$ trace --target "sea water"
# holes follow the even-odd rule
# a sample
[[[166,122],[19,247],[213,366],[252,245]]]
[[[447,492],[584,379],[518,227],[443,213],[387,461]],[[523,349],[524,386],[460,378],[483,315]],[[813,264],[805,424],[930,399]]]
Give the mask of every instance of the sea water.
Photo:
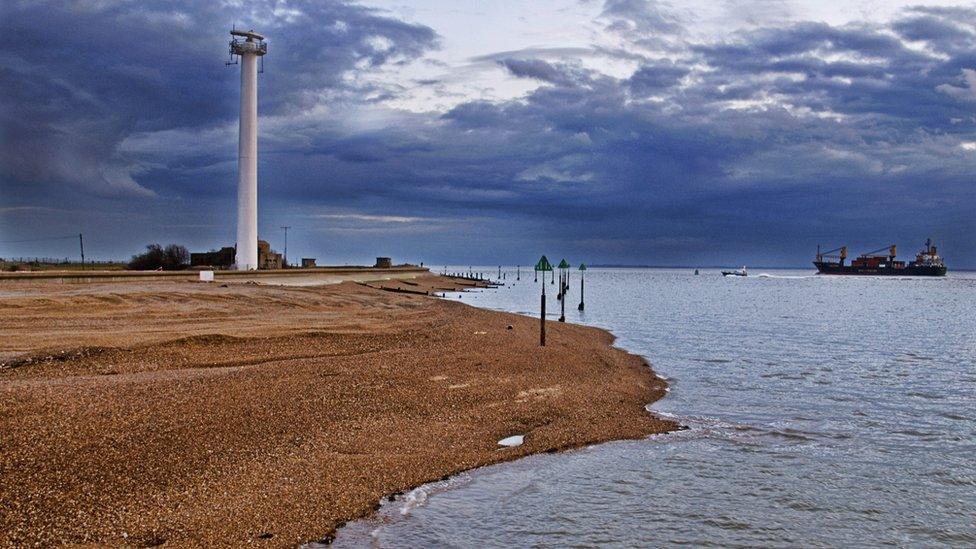
[[[676,418],[691,429],[637,441],[615,442],[483,468],[419,488],[384,506],[376,516],[340,529],[336,543],[342,547],[621,546],[952,546],[976,546],[976,273],[951,273],[947,278],[898,278],[815,276],[809,271],[756,271],[748,277],[723,277],[716,271],[640,269],[591,269],[585,272],[585,312],[578,312],[580,273],[573,270],[566,308],[567,321],[606,328],[618,336],[617,345],[647,358],[657,373],[670,381],[669,395],[649,407],[652,413]],[[538,316],[540,285],[527,270],[517,283],[515,270],[507,269],[504,288],[446,296],[472,305]],[[549,321],[559,316],[559,304],[547,276]]]

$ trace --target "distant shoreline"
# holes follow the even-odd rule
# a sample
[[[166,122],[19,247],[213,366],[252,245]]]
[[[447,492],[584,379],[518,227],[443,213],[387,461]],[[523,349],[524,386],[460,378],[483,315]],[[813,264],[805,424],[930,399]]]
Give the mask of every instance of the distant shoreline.
[[[734,268],[730,265],[712,266],[668,266],[646,265],[595,264],[591,264],[588,268],[630,269],[660,269],[689,270],[702,269],[716,270]],[[790,270],[809,271],[813,274],[817,274],[816,268],[812,267],[781,267],[759,266],[746,266],[753,272],[761,270]],[[950,268],[948,273],[976,273],[976,268]]]
[[[94,282],[98,281],[119,282],[157,280],[177,280],[194,281],[199,280],[200,272],[209,269],[194,268],[181,270],[157,271],[115,270],[52,270],[0,272],[0,281],[45,280],[55,279],[64,282]],[[312,268],[298,268],[242,271],[232,270],[213,270],[216,281],[240,281],[250,279],[262,279],[288,277],[338,275],[348,280],[351,275],[378,278],[405,274],[416,275],[429,273],[429,268],[410,265],[401,265],[392,267],[346,266],[324,266]]]
[[[630,269],[726,269],[730,268],[730,265],[682,266],[639,265],[611,264],[595,264],[587,266],[590,268],[607,268]],[[790,270],[808,270],[815,271],[815,268],[802,266],[800,267],[773,267],[772,266],[748,266],[750,270],[759,269]]]

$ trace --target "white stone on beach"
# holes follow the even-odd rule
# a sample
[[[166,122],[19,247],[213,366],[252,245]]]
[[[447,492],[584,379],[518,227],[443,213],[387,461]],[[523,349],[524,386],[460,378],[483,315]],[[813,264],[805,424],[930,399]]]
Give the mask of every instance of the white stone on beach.
[[[523,435],[515,435],[503,439],[498,441],[498,445],[502,446],[511,447],[519,446],[523,443],[524,437]]]

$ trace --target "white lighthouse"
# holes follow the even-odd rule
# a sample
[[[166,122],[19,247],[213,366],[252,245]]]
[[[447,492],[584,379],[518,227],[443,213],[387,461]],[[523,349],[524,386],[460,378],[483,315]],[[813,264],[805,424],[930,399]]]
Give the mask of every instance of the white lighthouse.
[[[234,37],[230,43],[230,54],[240,56],[241,72],[240,117],[239,136],[237,227],[237,242],[235,263],[238,270],[253,270],[258,268],[257,199],[257,70],[258,57],[267,54],[267,46],[263,36],[253,31],[244,31],[232,30],[230,34]]]

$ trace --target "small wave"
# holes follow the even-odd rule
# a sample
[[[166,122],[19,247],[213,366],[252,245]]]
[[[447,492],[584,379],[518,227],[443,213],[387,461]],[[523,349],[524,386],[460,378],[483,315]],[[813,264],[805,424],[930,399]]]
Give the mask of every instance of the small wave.
[[[940,435],[938,432],[926,431],[916,429],[912,429],[899,429],[891,431],[891,434],[906,436],[928,440],[936,440]]]
[[[461,473],[461,474],[441,480],[422,485],[409,491],[395,500],[398,505],[399,516],[409,516],[412,511],[426,504],[430,497],[439,493],[447,491],[465,484],[470,481],[470,477],[468,473]]]
[[[707,518],[703,522],[704,524],[720,528],[724,530],[738,531],[743,530],[748,530],[752,528],[751,524],[734,519],[725,515]]]
[[[684,429],[661,435],[651,435],[651,439],[662,439],[671,441],[680,440],[712,439],[729,441],[737,444],[754,445],[761,445],[773,438],[799,444],[815,442],[819,439],[830,438],[840,438],[830,433],[819,433],[802,431],[788,427],[770,427],[731,422],[712,417],[702,416],[685,416],[663,411],[656,411],[648,404],[648,411],[662,418],[675,420],[680,422]]]
[[[900,363],[910,363],[929,362],[934,360],[933,358],[914,355],[909,354],[896,357],[893,360]]]
[[[775,372],[760,374],[760,378],[771,379],[796,380],[804,380],[814,373],[812,372],[804,370],[802,371],[797,371]]]
[[[653,410],[651,409],[651,405],[649,405],[645,408],[649,411],[662,418],[679,420],[683,418],[678,415],[669,412]]]
[[[802,279],[813,278],[817,275],[777,275],[766,273],[761,273],[757,275],[758,278],[781,279]]]
[[[951,471],[936,471],[925,474],[935,479],[935,481],[947,486],[976,486],[976,476],[966,476],[957,474]]]
[[[406,516],[410,514],[412,510],[426,503],[429,498],[429,494],[427,486],[423,486],[414,489],[405,495],[401,503],[400,512],[401,516]]]
[[[786,504],[786,506],[797,511],[818,512],[828,511],[831,509],[824,507],[822,507],[811,501],[791,501]]]
[[[810,442],[814,441],[816,437],[808,433],[793,429],[782,429],[780,430],[770,430],[765,433],[766,435],[785,439],[795,441]]]
[[[920,391],[911,391],[906,393],[906,396],[911,397],[921,398],[929,400],[941,400],[944,398],[942,395]]]

